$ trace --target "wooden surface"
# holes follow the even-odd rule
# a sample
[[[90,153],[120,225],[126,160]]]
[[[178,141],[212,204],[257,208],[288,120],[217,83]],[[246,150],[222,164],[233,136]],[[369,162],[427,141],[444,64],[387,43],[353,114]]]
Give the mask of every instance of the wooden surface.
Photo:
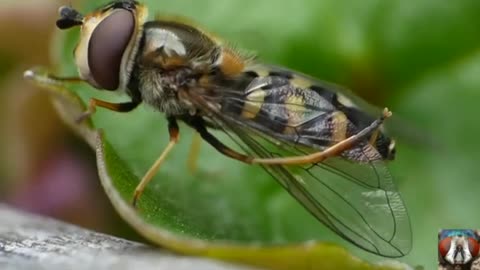
[[[79,227],[63,223],[58,221],[21,212],[0,203],[0,269],[5,270],[16,269],[47,269],[51,270],[78,269],[111,269],[126,270],[135,269],[148,270],[152,269],[159,270],[167,269],[178,270],[188,269],[229,270],[240,270],[253,269],[247,267],[234,265],[202,258],[186,257],[178,255],[156,248],[83,229]]]

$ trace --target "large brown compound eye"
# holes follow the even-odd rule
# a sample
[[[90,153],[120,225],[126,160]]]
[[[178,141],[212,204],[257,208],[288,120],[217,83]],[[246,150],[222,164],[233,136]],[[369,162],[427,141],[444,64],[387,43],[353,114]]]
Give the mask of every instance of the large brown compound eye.
[[[88,53],[88,65],[93,78],[98,85],[104,89],[110,90],[114,90],[119,87],[120,79],[120,67],[123,55],[134,31],[135,21],[133,14],[125,9],[117,9],[100,23],[93,32],[89,42]]]

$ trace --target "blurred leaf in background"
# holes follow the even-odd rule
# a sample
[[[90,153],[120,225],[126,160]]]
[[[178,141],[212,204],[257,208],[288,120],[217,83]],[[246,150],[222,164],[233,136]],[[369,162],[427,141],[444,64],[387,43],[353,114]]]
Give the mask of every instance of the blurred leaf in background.
[[[50,102],[50,97],[44,92],[37,89],[23,79],[23,71],[33,65],[51,65],[50,57],[52,38],[55,30],[54,25],[57,15],[58,6],[65,4],[61,1],[32,0],[28,1],[0,1],[0,100],[0,177],[0,201],[6,201],[15,206],[29,211],[51,216],[100,231],[125,235],[136,238],[132,232],[120,219],[112,209],[99,184],[95,164],[88,146],[71,132],[60,120]],[[78,4],[79,0],[71,3]]]
[[[188,17],[239,46],[258,52],[261,60],[293,68],[322,79],[346,86],[375,105],[389,107],[402,122],[393,128],[399,131],[397,160],[391,163],[391,169],[410,212],[414,240],[412,253],[400,260],[413,265],[423,265],[428,269],[436,264],[436,235],[439,228],[479,228],[480,220],[475,214],[480,184],[477,180],[480,127],[475,126],[477,102],[480,97],[480,27],[478,19],[480,0],[449,1],[423,0],[417,1],[383,0],[349,1],[345,0],[297,1],[260,0],[198,1],[188,0],[170,1],[152,0],[146,1],[153,13],[176,14]],[[287,243],[312,239],[334,241],[360,256],[375,261],[382,259],[363,253],[326,230],[281,189],[269,176],[258,168],[249,167],[226,159],[207,146],[203,147],[197,175],[191,175],[184,169],[191,133],[182,126],[182,143],[170,157],[145,194],[153,202],[150,222],[158,223],[178,233],[205,239],[231,239],[244,242]],[[140,177],[155,159],[167,142],[166,126],[162,116],[143,106],[131,114],[118,114],[100,109],[93,118],[96,126],[105,130],[106,138],[113,148],[111,156],[116,157],[115,152],[127,165],[127,171]],[[62,74],[71,75],[76,73],[71,54],[78,32],[74,30],[62,35],[64,42],[57,44],[55,55]],[[109,100],[124,100],[125,98],[100,93],[85,87],[74,89],[85,100],[93,96]],[[81,9],[86,12],[99,5],[99,1],[90,1]],[[127,196],[132,187],[126,187],[122,195]],[[422,143],[435,142],[422,147]]]

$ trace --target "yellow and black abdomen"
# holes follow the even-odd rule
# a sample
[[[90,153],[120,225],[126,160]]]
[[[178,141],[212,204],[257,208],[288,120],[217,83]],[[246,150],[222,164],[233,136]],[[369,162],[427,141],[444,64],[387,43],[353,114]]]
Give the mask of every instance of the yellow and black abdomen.
[[[265,73],[250,71],[246,75],[249,82],[244,91],[226,91],[222,103],[222,113],[229,114],[243,124],[280,140],[320,150],[335,144],[357,133],[372,123],[375,119],[357,108],[343,104],[339,100],[337,92],[331,89],[318,85],[307,79],[283,70]],[[384,159],[389,159],[390,140],[379,130],[370,136],[373,145]],[[353,155],[350,159],[356,159]]]

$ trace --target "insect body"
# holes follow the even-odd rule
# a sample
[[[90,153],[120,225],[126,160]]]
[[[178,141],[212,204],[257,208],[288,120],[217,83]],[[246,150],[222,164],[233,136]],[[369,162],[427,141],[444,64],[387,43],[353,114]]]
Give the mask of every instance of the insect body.
[[[62,29],[81,25],[81,38],[75,50],[75,58],[81,80],[99,89],[124,92],[131,98],[130,102],[116,104],[92,98],[88,109],[79,119],[83,119],[95,112],[95,107],[104,107],[114,111],[127,112],[144,103],[165,114],[169,122],[170,143],[139,184],[134,195],[134,204],[139,200],[143,190],[177,142],[179,132],[177,121],[182,121],[197,131],[203,139],[221,153],[231,158],[250,164],[259,164],[267,171],[316,218],[343,238],[368,251],[388,257],[398,257],[410,252],[411,236],[408,215],[384,161],[394,159],[395,143],[383,133],[381,125],[390,114],[387,109],[377,119],[365,112],[354,97],[348,95],[337,87],[286,69],[259,63],[255,59],[243,56],[227,46],[223,42],[194,26],[174,20],[160,19],[146,22],[147,8],[135,1],[124,0],[111,3],[85,16],[70,7],[61,7],[57,26]],[[227,146],[210,133],[211,129],[222,130],[245,151],[240,153]]]

